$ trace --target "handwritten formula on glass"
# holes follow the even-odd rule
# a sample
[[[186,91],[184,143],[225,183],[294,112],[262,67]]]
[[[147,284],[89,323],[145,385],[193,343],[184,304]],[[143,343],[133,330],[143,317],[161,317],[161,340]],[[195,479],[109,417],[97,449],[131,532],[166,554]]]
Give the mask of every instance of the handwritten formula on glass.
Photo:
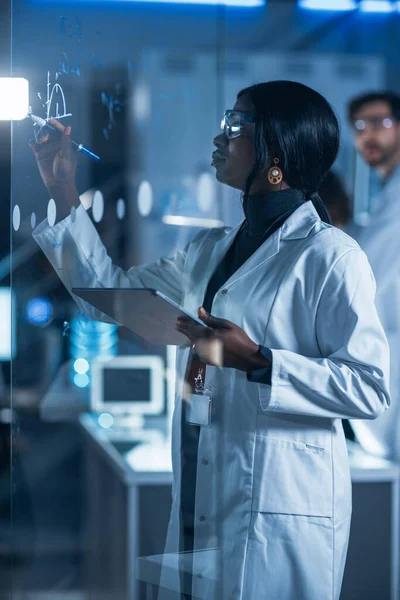
[[[113,95],[102,92],[101,95],[102,105],[106,108],[107,112],[107,125],[103,129],[103,134],[106,140],[110,140],[110,133],[113,128],[116,125],[115,114],[121,112],[121,104],[120,100]]]
[[[68,113],[67,110],[66,98],[61,85],[57,82],[53,85],[51,84],[50,75],[50,71],[47,72],[47,98],[44,105],[46,112],[46,119],[57,119],[59,120],[72,115],[72,113]],[[41,94],[39,92],[38,95],[39,99],[42,100]]]

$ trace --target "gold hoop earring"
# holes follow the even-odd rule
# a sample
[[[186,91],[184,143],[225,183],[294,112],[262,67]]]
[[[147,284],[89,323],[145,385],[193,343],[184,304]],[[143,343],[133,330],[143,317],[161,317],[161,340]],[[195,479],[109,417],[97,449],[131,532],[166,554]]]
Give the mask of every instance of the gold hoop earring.
[[[279,160],[280,159],[276,158],[274,160],[274,166],[269,169],[268,174],[268,181],[272,184],[276,185],[280,183],[282,183],[281,182],[283,178],[283,174],[281,170],[278,166]]]

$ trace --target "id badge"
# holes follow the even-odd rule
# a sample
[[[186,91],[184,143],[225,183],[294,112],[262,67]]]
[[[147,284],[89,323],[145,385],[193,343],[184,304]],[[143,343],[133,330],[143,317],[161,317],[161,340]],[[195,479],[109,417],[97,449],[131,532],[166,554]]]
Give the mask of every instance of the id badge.
[[[205,391],[200,394],[189,394],[186,412],[186,421],[191,424],[211,427],[211,419],[212,397],[211,392]]]

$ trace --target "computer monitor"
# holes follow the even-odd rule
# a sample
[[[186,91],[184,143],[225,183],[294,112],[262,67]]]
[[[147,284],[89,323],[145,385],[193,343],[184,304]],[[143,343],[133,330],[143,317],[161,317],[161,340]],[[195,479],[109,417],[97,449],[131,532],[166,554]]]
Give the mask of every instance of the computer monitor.
[[[158,415],[163,413],[165,409],[165,371],[164,362],[161,357],[152,355],[129,355],[94,359],[91,365],[91,410],[96,413],[107,412],[116,415]]]

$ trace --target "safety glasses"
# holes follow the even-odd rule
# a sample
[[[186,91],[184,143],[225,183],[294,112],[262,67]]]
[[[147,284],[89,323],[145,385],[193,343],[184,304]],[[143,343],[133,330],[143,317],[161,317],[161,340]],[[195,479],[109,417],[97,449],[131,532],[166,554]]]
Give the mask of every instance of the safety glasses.
[[[244,112],[232,110],[227,110],[224,114],[221,123],[221,129],[224,133],[227,139],[233,139],[243,135],[251,135],[254,133],[255,123],[254,118]]]
[[[387,116],[389,117],[370,117],[363,119],[358,119],[353,122],[353,127],[357,135],[365,131],[367,127],[374,131],[379,131],[392,128],[396,121],[394,118]]]

